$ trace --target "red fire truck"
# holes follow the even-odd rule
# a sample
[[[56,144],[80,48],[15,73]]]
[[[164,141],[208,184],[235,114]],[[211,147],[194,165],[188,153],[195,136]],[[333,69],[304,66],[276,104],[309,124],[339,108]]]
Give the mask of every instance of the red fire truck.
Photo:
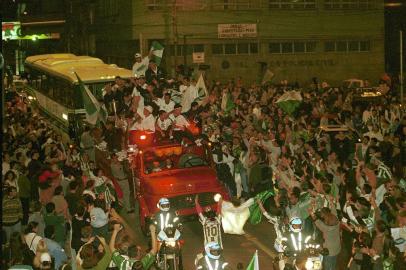
[[[160,198],[167,197],[170,201],[171,205],[171,209],[175,210],[179,216],[188,216],[196,214],[194,199],[198,193],[200,203],[206,211],[215,210],[216,204],[213,197],[217,194],[221,194],[224,199],[230,199],[224,185],[217,178],[211,152],[210,145],[206,144],[199,146],[195,144],[186,145],[171,141],[165,141],[155,142],[150,138],[148,134],[134,134],[130,135],[138,137],[135,139],[137,146],[130,158],[130,163],[138,191],[139,213],[140,223],[144,233],[150,219],[158,210],[157,205]]]

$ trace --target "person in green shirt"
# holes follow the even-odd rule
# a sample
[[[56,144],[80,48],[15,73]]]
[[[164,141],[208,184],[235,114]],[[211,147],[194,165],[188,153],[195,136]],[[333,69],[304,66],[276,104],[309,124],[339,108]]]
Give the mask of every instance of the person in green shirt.
[[[120,243],[121,249],[129,244],[128,248],[127,255],[122,254],[116,247],[116,239],[117,235],[124,227],[119,223],[115,224],[109,246],[112,252],[112,260],[116,266],[120,270],[125,270],[129,269],[136,270],[147,270],[151,268],[155,261],[158,250],[158,243],[156,237],[156,228],[152,223],[149,228],[151,237],[152,249],[145,255],[141,259],[137,259],[138,255],[138,249],[136,245],[124,242]],[[112,214],[113,219],[120,221],[124,226],[125,232],[129,234],[131,239],[135,234],[129,225],[116,213]]]
[[[49,225],[55,226],[55,241],[62,246],[64,246],[66,238],[66,222],[64,217],[60,215],[57,215],[55,211],[55,204],[51,202],[47,204],[46,205],[46,212],[44,216],[45,227],[46,226],[51,226]]]

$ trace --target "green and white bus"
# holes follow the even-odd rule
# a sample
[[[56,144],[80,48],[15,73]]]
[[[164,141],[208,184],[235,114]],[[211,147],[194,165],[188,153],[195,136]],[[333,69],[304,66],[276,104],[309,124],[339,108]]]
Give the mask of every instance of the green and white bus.
[[[106,83],[115,81],[116,75],[126,79],[132,77],[132,71],[112,65],[104,63],[101,59],[88,56],[79,56],[64,53],[66,54],[51,54],[31,56],[26,58],[25,65],[25,70],[27,74],[28,83],[26,88],[31,100],[38,105],[38,108],[49,117],[52,122],[71,136],[75,136],[80,132],[85,113],[81,94],[75,72],[80,78],[89,88],[99,100],[102,96],[102,90]]]

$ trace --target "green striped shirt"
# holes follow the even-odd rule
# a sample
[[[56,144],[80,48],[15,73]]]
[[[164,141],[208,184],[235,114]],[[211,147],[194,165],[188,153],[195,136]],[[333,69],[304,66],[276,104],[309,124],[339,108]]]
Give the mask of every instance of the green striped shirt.
[[[138,260],[129,258],[128,256],[122,255],[117,250],[113,252],[112,256],[112,260],[115,264],[119,270],[131,270],[133,265],[133,264]],[[155,255],[154,257],[151,253],[147,253],[141,260],[142,265],[144,270],[150,269],[153,264],[154,264],[155,260]]]

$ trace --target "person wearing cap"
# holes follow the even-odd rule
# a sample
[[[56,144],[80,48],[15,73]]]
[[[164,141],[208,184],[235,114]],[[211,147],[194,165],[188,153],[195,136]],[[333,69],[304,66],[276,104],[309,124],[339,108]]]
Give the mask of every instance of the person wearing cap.
[[[53,268],[51,255],[47,252],[43,252],[45,253],[42,253],[39,259],[40,263],[40,265],[38,269],[42,270],[49,269],[56,269],[58,268]]]
[[[154,133],[155,131],[155,118],[152,113],[153,112],[153,108],[150,106],[145,106],[143,111],[143,115],[139,129],[147,132],[150,133]]]
[[[137,53],[134,55],[135,61],[132,68],[132,72],[136,78],[142,76],[144,76],[148,65],[149,59],[149,57],[145,57],[143,60],[141,53]]]

